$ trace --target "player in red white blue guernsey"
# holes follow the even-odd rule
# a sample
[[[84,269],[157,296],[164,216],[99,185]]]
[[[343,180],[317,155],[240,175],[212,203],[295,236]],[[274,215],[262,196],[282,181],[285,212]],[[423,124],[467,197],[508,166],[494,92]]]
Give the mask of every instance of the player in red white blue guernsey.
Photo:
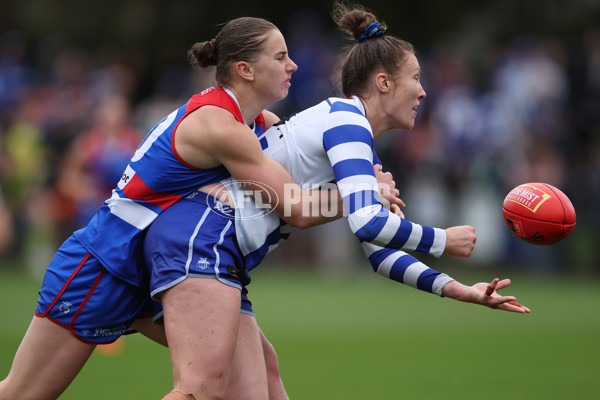
[[[368,66],[365,76],[350,81],[363,86],[358,90],[344,90],[347,99],[332,98],[296,115],[283,124],[272,128],[259,138],[266,154],[283,164],[298,183],[322,185],[336,180],[352,230],[362,243],[375,270],[383,275],[426,291],[503,310],[524,313],[530,310],[515,302],[515,297],[498,295],[496,291],[509,285],[509,280],[481,283],[468,287],[426,266],[410,255],[397,249],[403,248],[440,255],[444,252],[456,256],[469,257],[475,244],[474,228],[466,226],[455,227],[444,230],[414,224],[388,211],[381,205],[374,168],[373,140],[387,130],[413,128],[417,105],[426,96],[419,80],[419,65],[410,45],[395,38],[381,40],[393,49],[373,55],[362,53],[362,68],[347,60],[345,66],[354,71],[365,70],[364,65]],[[221,288],[229,286],[232,293],[241,290],[243,295],[250,280],[249,272],[287,232],[278,217],[268,213],[245,195],[245,189],[228,178],[219,185],[229,191],[228,201],[209,194],[219,194],[218,187],[203,188],[162,214],[149,229],[145,244],[145,257],[152,274],[150,286],[153,296],[163,301],[166,324],[172,309],[166,307],[165,300],[173,302],[173,289],[201,278]],[[238,362],[248,362],[245,355],[253,347],[260,347],[261,343],[240,330],[236,338],[220,330],[216,335],[201,317],[212,312],[209,305],[196,302],[196,307],[186,307],[185,315],[188,321],[179,321],[178,327],[185,326],[183,334],[192,337],[195,331],[190,326],[202,330],[203,345],[189,341],[182,349],[175,372],[186,377],[186,383],[180,386],[198,397],[209,392],[204,386],[213,386],[219,377]],[[219,308],[218,327],[238,318],[236,304]],[[359,41],[381,37],[384,31],[379,23],[368,23],[359,30],[366,37]],[[223,291],[215,291],[212,296],[221,296],[223,307],[229,296]],[[239,341],[235,350],[235,359],[228,358],[230,348],[236,345],[235,340]],[[179,226],[177,233],[168,232],[168,226]],[[248,303],[242,312],[253,313]],[[181,296],[180,303],[192,297]],[[214,228],[216,232],[207,232],[205,228]],[[219,240],[206,240],[207,235]],[[207,283],[203,289],[212,290]],[[212,365],[207,365],[206,358],[211,360]],[[283,203],[290,205],[287,197]]]
[[[157,217],[175,203],[198,188],[221,180],[231,175],[241,180],[258,180],[272,191],[272,197],[283,193],[283,187],[294,182],[285,169],[264,155],[258,137],[264,131],[265,123],[272,124],[276,117],[263,109],[287,95],[291,75],[297,68],[288,56],[283,36],[272,23],[258,18],[238,18],[225,25],[218,36],[209,42],[197,43],[190,54],[195,58],[208,47],[212,48],[213,58],[207,65],[217,65],[216,78],[221,85],[196,95],[153,128],[136,151],[112,194],[85,228],[74,233],[60,248],[51,262],[45,275],[35,315],[17,353],[7,378],[0,382],[0,398],[39,399],[55,399],[64,391],[88,359],[96,344],[112,342],[132,327],[166,346],[164,329],[151,323],[152,310],[148,290],[148,275],[143,265],[141,248],[146,229]],[[297,213],[287,221],[302,227],[312,220]],[[256,329],[254,333],[261,340],[261,333]],[[238,291],[237,309],[241,304]],[[266,378],[266,365],[262,377]]]

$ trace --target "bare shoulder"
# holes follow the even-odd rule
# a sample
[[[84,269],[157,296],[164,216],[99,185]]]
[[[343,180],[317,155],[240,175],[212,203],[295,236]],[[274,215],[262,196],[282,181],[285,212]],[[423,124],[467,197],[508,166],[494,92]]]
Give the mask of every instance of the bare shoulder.
[[[262,114],[265,120],[265,129],[269,129],[271,127],[276,123],[279,122],[280,118],[275,114],[272,112],[268,110],[263,110]]]
[[[181,121],[176,130],[174,143],[176,151],[183,160],[192,165],[199,168],[212,168],[221,164],[215,154],[216,147],[220,145],[225,133],[240,124],[235,119],[231,113],[224,109],[216,106],[206,105],[192,112]]]

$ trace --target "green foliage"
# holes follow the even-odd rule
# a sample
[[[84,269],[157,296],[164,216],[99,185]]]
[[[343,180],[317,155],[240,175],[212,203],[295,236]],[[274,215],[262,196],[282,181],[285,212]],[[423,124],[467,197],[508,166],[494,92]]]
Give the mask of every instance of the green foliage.
[[[259,324],[278,352],[282,376],[291,399],[478,399],[564,399],[576,395],[579,400],[596,398],[598,362],[600,355],[597,339],[600,335],[600,317],[596,310],[600,302],[600,292],[595,281],[535,281],[530,278],[515,278],[507,291],[532,309],[531,315],[517,315],[435,297],[373,275],[362,278],[327,279],[311,273],[290,273],[266,267],[255,271],[249,289]],[[135,334],[126,338],[124,352],[114,358],[96,353],[62,399],[93,399],[158,398],[170,389],[171,377],[168,351]],[[5,309],[0,336],[0,377],[7,373],[14,353],[31,317],[39,282],[20,275],[0,273],[0,300]],[[456,276],[465,283],[473,283],[483,277]]]

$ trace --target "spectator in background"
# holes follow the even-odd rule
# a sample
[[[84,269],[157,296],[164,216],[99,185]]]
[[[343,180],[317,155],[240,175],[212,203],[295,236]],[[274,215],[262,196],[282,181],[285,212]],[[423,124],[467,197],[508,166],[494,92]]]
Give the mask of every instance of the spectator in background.
[[[62,239],[66,239],[71,232],[86,225],[98,209],[111,194],[115,182],[119,181],[120,177],[143,136],[139,130],[129,122],[130,118],[130,106],[126,98],[121,95],[111,95],[100,102],[95,112],[93,125],[72,141],[62,161],[58,170],[56,189],[61,202],[57,202],[56,206],[62,209],[58,214],[65,216],[70,212],[70,221],[64,224],[64,230]]]

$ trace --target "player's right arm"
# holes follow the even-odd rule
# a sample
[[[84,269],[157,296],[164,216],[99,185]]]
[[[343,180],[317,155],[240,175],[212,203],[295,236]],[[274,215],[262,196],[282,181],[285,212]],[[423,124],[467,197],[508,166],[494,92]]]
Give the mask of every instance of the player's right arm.
[[[263,198],[270,202],[275,212],[288,223],[296,227],[303,228],[328,222],[340,218],[343,214],[343,208],[339,207],[338,215],[331,217],[324,217],[320,215],[308,214],[303,204],[319,204],[321,197],[319,191],[303,191],[297,186],[289,173],[280,164],[264,155],[257,137],[250,129],[236,121],[232,114],[218,106],[204,106],[193,112],[180,123],[175,136],[175,147],[182,160],[198,168],[213,168],[223,164],[237,181],[255,181],[260,183],[250,189],[256,190],[267,190],[271,192]],[[287,210],[284,205],[292,191],[297,195],[301,195],[300,202],[289,202]]]

